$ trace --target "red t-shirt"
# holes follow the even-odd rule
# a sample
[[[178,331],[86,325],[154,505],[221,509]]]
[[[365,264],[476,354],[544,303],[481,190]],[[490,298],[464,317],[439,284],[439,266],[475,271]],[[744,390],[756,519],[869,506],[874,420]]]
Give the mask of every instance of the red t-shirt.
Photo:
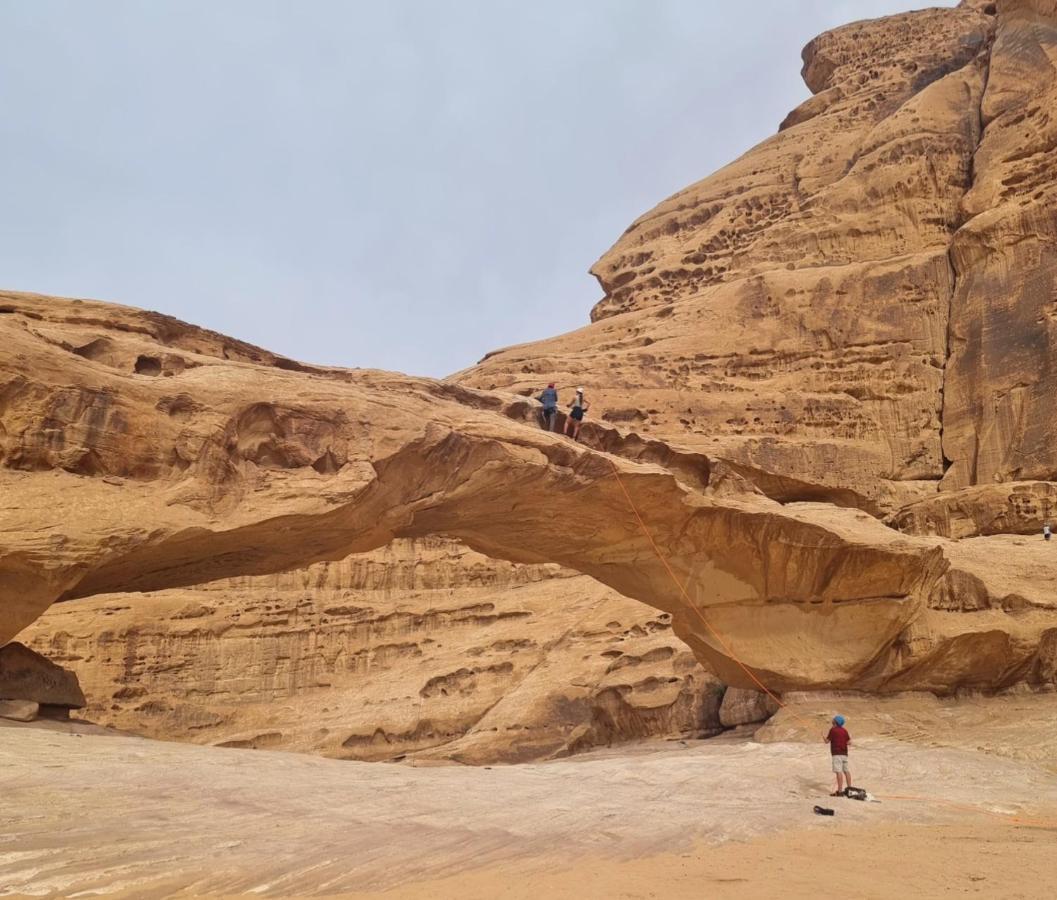
[[[844,727],[834,725],[830,730],[827,736],[831,749],[831,754],[835,756],[848,754],[848,748],[850,740],[850,736],[848,732]]]

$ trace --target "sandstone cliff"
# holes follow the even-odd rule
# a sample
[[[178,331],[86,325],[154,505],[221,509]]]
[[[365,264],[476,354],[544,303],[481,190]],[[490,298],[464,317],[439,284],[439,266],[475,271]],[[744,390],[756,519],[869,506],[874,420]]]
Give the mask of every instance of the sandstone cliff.
[[[176,710],[177,686],[161,673],[167,656],[192,652],[196,627],[176,613],[205,607],[200,626],[238,647],[233,621],[342,672],[328,661],[338,646],[349,659],[374,640],[376,618],[334,623],[326,595],[330,569],[308,569],[296,578],[322,579],[304,630],[275,624],[302,607],[296,591],[268,610],[269,581],[228,583],[221,592],[199,586],[220,577],[262,576],[435,535],[519,565],[559,564],[670,614],[673,631],[723,682],[750,689],[758,677],[774,689],[936,690],[1053,683],[1057,675],[1056,566],[1036,542],[1008,534],[1035,530],[1050,514],[1055,463],[1049,370],[1052,353],[1055,244],[1054,106],[1057,16],[1054,0],[999,0],[856,23],[821,36],[805,48],[803,75],[814,96],[789,115],[776,136],[638,219],[593,269],[605,292],[587,327],[571,334],[498,352],[446,382],[308,366],[162,316],[101,304],[12,294],[0,296],[0,473],[5,525],[0,537],[0,641],[13,637],[59,598],[66,634],[36,632],[36,644],[69,659],[91,656],[96,698],[110,694],[115,723],[151,700],[112,695],[148,673],[159,696],[158,727],[189,733],[194,716]],[[512,647],[487,664],[509,668],[509,681],[455,660],[480,646],[473,641],[406,670],[412,685],[355,682],[385,704],[382,756],[442,739],[478,759],[487,698],[502,698],[494,714],[525,696],[560,696],[539,678],[576,669],[565,645],[531,635],[540,648],[536,674],[523,674]],[[537,431],[527,395],[553,379],[585,384],[595,404],[582,446]],[[599,705],[599,635],[584,635],[585,708],[548,732],[548,713],[521,710],[509,719],[541,730],[510,753],[564,752]],[[613,595],[566,574],[532,584],[540,635],[563,634],[571,609],[595,616]],[[307,748],[372,755],[348,708],[330,715],[327,736],[309,733],[314,716],[286,718],[275,730]],[[264,743],[275,663],[240,712],[199,738]],[[431,679],[450,677],[474,691],[429,697],[439,725],[421,732],[409,710]],[[240,676],[227,658],[186,671],[205,693]],[[666,695],[664,728],[684,730],[686,701]],[[379,616],[422,613],[412,599],[389,597]],[[147,601],[171,617],[140,640]],[[658,618],[628,609],[614,619],[626,630]],[[532,605],[509,586],[486,603]],[[671,674],[680,696],[691,669],[673,662]],[[280,689],[302,699],[313,685],[292,679]],[[92,633],[110,615],[115,635]]]
[[[562,337],[499,351],[456,377],[460,382],[490,389],[529,391],[547,377],[566,389],[582,382],[604,420],[792,479],[787,494],[887,513],[942,490],[1016,479],[1050,479],[1057,468],[1052,382],[1057,214],[1055,135],[1057,20],[1051,0],[1003,0],[916,12],[849,25],[818,37],[805,48],[803,75],[814,96],[789,115],[778,134],[715,174],[685,189],[639,218],[592,269],[605,291],[590,326]]]
[[[550,566],[522,566],[491,560],[446,540],[399,541],[381,550],[278,575],[223,580],[191,589],[176,589],[144,595],[117,594],[57,605],[22,635],[35,649],[77,672],[91,701],[86,714],[92,721],[149,736],[231,746],[290,749],[364,761],[436,756],[476,763],[556,756],[616,741],[658,735],[704,736],[716,732],[722,687],[697,664],[687,647],[672,635],[670,617],[602,587],[592,579]]]
[[[0,323],[10,355],[0,361],[3,434],[1,480],[6,511],[0,548],[5,584],[4,637],[14,636],[56,600],[191,586],[235,575],[260,575],[378,548],[396,539],[444,535],[494,557],[521,563],[559,563],[672,615],[673,630],[724,683],[751,688],[758,677],[776,690],[836,687],[882,690],[940,683],[941,690],[1046,681],[1053,668],[1053,598],[1035,589],[1020,593],[1025,603],[1003,605],[1004,591],[989,586],[1003,568],[977,571],[953,541],[898,534],[865,512],[767,497],[768,480],[705,457],[610,430],[591,433],[605,452],[540,431],[525,403],[514,397],[377,372],[314,369],[227,344],[220,338],[133,309],[7,294]],[[966,570],[981,584],[969,609],[959,604],[956,579]],[[112,347],[105,360],[77,352],[103,342]]]

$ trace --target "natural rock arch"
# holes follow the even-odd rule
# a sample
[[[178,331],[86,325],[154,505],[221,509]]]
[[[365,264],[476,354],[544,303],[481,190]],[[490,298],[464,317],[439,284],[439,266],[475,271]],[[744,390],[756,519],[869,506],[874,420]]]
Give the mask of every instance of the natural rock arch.
[[[980,663],[961,620],[936,617],[929,602],[947,576],[942,540],[905,537],[860,511],[829,506],[782,506],[737,473],[665,445],[597,431],[591,439],[612,454],[571,443],[523,421],[525,404],[509,397],[377,372],[310,369],[257,352],[248,360],[210,334],[122,308],[27,299],[17,307],[34,326],[6,330],[20,367],[4,371],[0,418],[4,426],[2,482],[6,511],[0,554],[4,603],[0,639],[8,640],[57,599],[189,585],[233,575],[275,572],[380,546],[396,538],[445,534],[494,557],[519,562],[560,562],[672,615],[677,633],[731,685],[753,683],[706,626],[701,614],[737,656],[774,690],[809,688],[903,689],[939,677],[945,690],[969,683],[992,687],[1032,676],[1041,632],[1010,639]],[[105,335],[113,339],[109,362],[178,348],[188,365],[178,376],[149,377],[68,351]],[[628,494],[692,602],[687,604],[629,506]],[[95,463],[89,472],[80,463],[88,453]]]

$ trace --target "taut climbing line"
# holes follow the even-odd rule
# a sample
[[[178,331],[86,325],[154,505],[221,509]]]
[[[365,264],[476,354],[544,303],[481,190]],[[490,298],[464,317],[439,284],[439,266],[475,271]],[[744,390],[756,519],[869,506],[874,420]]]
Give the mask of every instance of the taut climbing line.
[[[658,546],[623,481],[615,461],[611,458],[607,457],[612,467],[614,475],[643,533],[666,572],[679,591],[687,607],[693,610],[707,630],[727,654],[748,676],[756,685],[780,707],[786,709],[793,718],[815,727],[814,723],[790,708],[764,684],[750,668],[741,660],[721,634],[711,625],[699,607],[691,599],[683,582],[679,580]]]
[[[688,608],[693,610],[707,630],[727,654],[767,696],[772,699],[794,719],[811,727],[818,727],[816,723],[795,711],[774,694],[738,656],[723,637],[708,621],[701,610],[691,599],[684,585],[678,578],[653,537],[624,482],[615,461],[607,455],[617,482],[643,533],[666,572],[679,591]],[[937,798],[909,795],[877,795],[879,799],[894,801],[906,801],[933,804],[959,810],[980,813],[1013,825],[1051,829],[1057,829],[1057,819],[1031,818],[1012,814],[996,812],[983,807],[949,801]]]

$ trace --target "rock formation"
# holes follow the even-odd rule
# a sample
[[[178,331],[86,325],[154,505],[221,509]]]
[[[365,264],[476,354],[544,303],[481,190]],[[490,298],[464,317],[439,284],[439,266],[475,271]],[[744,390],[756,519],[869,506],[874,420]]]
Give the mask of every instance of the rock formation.
[[[955,281],[950,320],[950,350],[944,396],[944,455],[953,462],[944,477],[944,489],[1022,479],[1055,479],[1057,471],[1057,428],[1054,424],[1053,360],[1057,346],[1057,120],[1057,4],[1052,0],[1006,0],[997,4],[999,15],[989,62],[987,88],[980,107],[981,137],[974,158],[972,188],[962,200],[963,223],[952,239],[951,258]]]
[[[605,291],[589,326],[565,336],[492,353],[458,380],[483,388],[528,391],[547,375],[566,387],[583,382],[605,418],[706,454],[756,466],[800,485],[801,496],[884,513],[944,490],[1000,481],[1052,479],[1057,466],[1050,365],[1055,353],[1052,309],[1057,292],[1057,162],[1055,129],[1057,26],[1052,0],[1008,0],[917,12],[849,25],[823,35],[805,47],[803,75],[814,96],[787,117],[780,132],[722,170],[672,197],[638,219],[592,269]]]
[[[66,717],[71,709],[85,708],[86,700],[75,675],[19,642],[11,642],[0,648],[0,717],[31,721],[41,712],[52,717]]]
[[[771,697],[759,691],[736,688],[729,688],[724,694],[719,713],[720,723],[726,727],[734,727],[764,722],[779,709],[777,702]]]
[[[473,763],[551,757],[617,741],[656,735],[706,736],[717,731],[722,687],[697,664],[687,647],[672,635],[670,617],[621,596],[586,577],[550,566],[522,566],[491,560],[446,540],[398,541],[381,550],[278,575],[223,580],[191,589],[173,589],[149,595],[113,594],[57,605],[22,635],[50,659],[79,671],[91,702],[85,715],[95,722],[146,735],[222,745],[308,751],[341,758],[371,760],[437,756]]]
[[[58,599],[183,587],[237,575],[267,574],[386,545],[397,537],[449,536],[493,557],[524,563],[558,562],[672,615],[673,630],[725,683],[751,688],[759,677],[775,690],[843,687],[880,690],[914,685],[918,671],[932,685],[941,669],[947,691],[966,685],[996,688],[1049,670],[1049,598],[1028,594],[1031,616],[999,608],[985,619],[931,604],[940,584],[950,584],[950,549],[941,540],[902,536],[863,512],[821,504],[780,503],[740,473],[702,456],[611,432],[596,436],[608,453],[539,431],[516,398],[376,372],[309,369],[154,315],[111,306],[8,295],[0,322],[13,365],[3,370],[3,480],[7,524],[0,553],[8,589],[3,627],[8,638]],[[986,666],[974,657],[977,642],[999,638]],[[75,351],[104,344],[111,348],[102,361]],[[147,358],[165,361],[158,371],[141,363]]]
[[[1057,19],[1055,0],[998,0],[856,23],[818,37],[805,49],[803,74],[813,96],[788,116],[778,135],[639,218],[593,268],[605,293],[586,328],[554,339],[499,351],[445,382],[304,365],[172,319],[104,304],[13,294],[0,296],[0,486],[5,511],[0,543],[0,641],[12,638],[55,602],[123,592],[134,609],[136,592],[166,592],[161,602],[189,602],[181,590],[221,578],[262,576],[438,534],[494,558],[525,565],[557,563],[671,615],[674,633],[724,682],[739,688],[901,690],[998,689],[1016,683],[1053,683],[1057,669],[1056,562],[1022,536],[1048,515],[1055,462],[1050,382],[1057,227],[1054,108]],[[584,383],[595,403],[581,446],[538,430],[528,395],[550,380]],[[70,634],[91,644],[83,622]]]

